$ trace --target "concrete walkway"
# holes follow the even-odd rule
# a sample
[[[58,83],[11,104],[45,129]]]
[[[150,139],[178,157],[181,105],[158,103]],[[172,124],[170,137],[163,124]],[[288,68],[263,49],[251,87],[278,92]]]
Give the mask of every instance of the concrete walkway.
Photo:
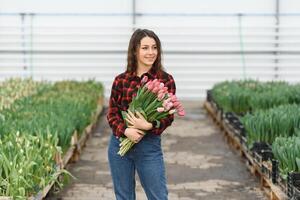
[[[248,172],[245,165],[237,154],[230,149],[219,132],[198,102],[184,102],[187,116],[183,118],[177,117],[171,127],[166,130],[163,135],[162,140],[167,173],[169,196],[169,200],[252,200],[267,199],[259,188],[259,181]],[[67,200],[111,200],[115,199],[113,192],[107,157],[107,147],[109,138],[111,131],[108,125],[104,114],[100,119],[98,126],[93,135],[88,141],[85,149],[78,162],[70,165],[69,170],[77,179],[73,181],[58,194],[49,196],[48,200],[60,199]],[[143,190],[139,182],[136,189],[137,195],[137,200],[146,200]]]

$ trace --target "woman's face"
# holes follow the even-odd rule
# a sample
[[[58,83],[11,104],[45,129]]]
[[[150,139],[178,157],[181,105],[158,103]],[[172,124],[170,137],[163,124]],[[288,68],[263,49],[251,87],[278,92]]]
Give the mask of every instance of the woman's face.
[[[137,57],[138,67],[151,67],[155,61],[157,57],[158,52],[155,40],[153,38],[149,37],[145,37],[141,40],[140,45],[137,50]]]

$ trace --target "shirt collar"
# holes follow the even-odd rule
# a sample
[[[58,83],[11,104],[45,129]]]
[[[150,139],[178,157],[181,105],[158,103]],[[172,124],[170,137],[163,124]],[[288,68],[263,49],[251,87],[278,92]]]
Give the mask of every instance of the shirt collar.
[[[151,68],[148,72],[143,74],[142,77],[144,76],[148,76],[148,78],[152,80],[156,78],[156,70],[153,68]],[[136,75],[136,72],[126,72],[127,79],[131,81],[139,76]]]

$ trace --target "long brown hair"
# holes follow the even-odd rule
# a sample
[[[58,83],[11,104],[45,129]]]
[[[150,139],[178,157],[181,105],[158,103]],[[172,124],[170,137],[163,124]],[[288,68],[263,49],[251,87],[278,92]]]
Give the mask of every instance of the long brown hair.
[[[131,37],[128,48],[127,61],[127,67],[126,71],[129,72],[136,72],[138,66],[137,61],[137,51],[141,43],[141,40],[145,37],[149,37],[154,39],[155,40],[158,53],[155,61],[153,64],[151,69],[156,71],[155,72],[161,73],[159,72],[163,71],[163,68],[161,62],[161,54],[162,56],[161,44],[160,40],[156,34],[152,31],[147,29],[139,29],[135,30]]]

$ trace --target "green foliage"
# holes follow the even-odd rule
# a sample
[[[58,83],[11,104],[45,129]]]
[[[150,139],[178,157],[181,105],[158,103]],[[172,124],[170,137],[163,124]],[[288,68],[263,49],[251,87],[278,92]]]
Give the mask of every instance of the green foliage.
[[[263,109],[267,109],[275,107],[280,105],[296,103],[300,103],[300,85],[289,85],[288,83],[280,81],[278,82],[262,82],[251,80],[247,80],[245,81],[226,81],[215,85],[212,90],[212,95],[215,102],[227,112],[234,112],[237,114],[244,114],[248,112],[252,112],[256,110]]]
[[[25,97],[32,95],[36,93],[43,88],[48,86],[48,84],[35,82],[31,79],[25,79],[16,78],[12,79],[9,79],[3,82],[0,82],[0,111],[6,108],[10,108],[11,104],[16,100]]]
[[[252,114],[246,114],[241,120],[247,132],[247,141],[250,146],[253,142],[258,141],[263,141],[272,144],[275,139],[280,136],[288,137],[296,134],[297,131],[300,126],[300,106],[295,104],[290,105],[283,105],[267,110],[261,110],[257,111]]]
[[[287,173],[292,171],[299,172],[300,172],[300,138],[299,136],[296,136],[287,138],[283,137],[277,137],[273,143],[272,146],[272,152],[274,153],[274,157],[279,161],[279,167],[281,175],[285,178],[287,177]]]
[[[103,95],[103,85],[94,81],[79,82],[73,81],[62,81],[54,84],[44,83],[28,83],[34,85],[34,87],[28,87],[28,92],[20,94],[12,90],[5,93],[8,96],[18,96],[10,104],[0,111],[0,196],[11,196],[15,199],[22,199],[35,194],[51,182],[56,179],[60,172],[69,173],[64,170],[57,170],[54,158],[55,153],[68,149],[73,132],[76,130],[80,133],[92,120],[93,113],[96,111],[98,98]],[[2,86],[6,84],[2,82]]]
[[[80,82],[71,81],[67,82],[65,81],[56,83],[50,88],[48,88],[40,92],[35,95],[17,100],[11,107],[11,109],[6,109],[2,111],[2,121],[0,118],[0,134],[9,133],[19,131],[23,133],[35,135],[40,134],[45,135],[47,130],[58,133],[59,140],[59,144],[64,150],[68,148],[72,134],[76,129],[80,132],[90,123],[92,114],[96,110],[98,98],[102,95],[103,90],[102,85],[92,81],[79,83]]]
[[[61,151],[57,145],[58,141],[57,135],[52,133],[48,129],[46,137],[39,137],[27,134],[13,133],[8,133],[4,135],[0,141],[0,189],[0,196],[11,196],[15,199],[24,199],[25,196],[29,196],[39,191],[52,181],[55,180],[58,173],[53,157],[57,153]]]

